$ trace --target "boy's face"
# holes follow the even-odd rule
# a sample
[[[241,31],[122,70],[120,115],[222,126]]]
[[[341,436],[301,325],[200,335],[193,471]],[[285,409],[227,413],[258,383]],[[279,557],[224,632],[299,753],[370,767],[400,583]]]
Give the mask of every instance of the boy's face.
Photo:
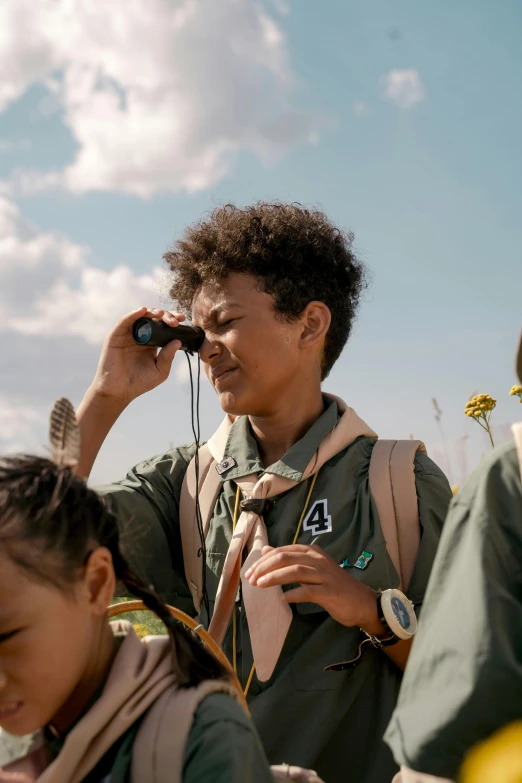
[[[194,298],[192,314],[194,323],[205,330],[206,338],[200,353],[208,377],[219,397],[221,406],[225,412],[236,415],[267,416],[274,412],[283,400],[303,383],[320,377],[320,350],[313,354],[302,350],[303,321],[299,319],[288,322],[275,315],[273,297],[257,289],[255,278],[247,274],[231,273],[226,279],[213,283],[205,283]]]
[[[23,569],[0,551],[0,727],[15,735],[29,734],[41,728],[51,721],[74,691],[88,665],[88,657],[93,645],[93,628],[89,618],[75,599],[75,588],[73,584],[67,593],[54,587],[31,580]]]

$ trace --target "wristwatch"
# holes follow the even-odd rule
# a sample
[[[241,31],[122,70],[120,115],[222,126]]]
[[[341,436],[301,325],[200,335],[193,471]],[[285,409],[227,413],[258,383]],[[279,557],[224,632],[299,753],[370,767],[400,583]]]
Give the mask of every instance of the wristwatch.
[[[385,639],[367,634],[375,646],[389,646],[401,640],[410,639],[417,631],[417,620],[412,602],[399,589],[388,589],[383,591],[377,590],[377,606],[379,619],[388,632]]]

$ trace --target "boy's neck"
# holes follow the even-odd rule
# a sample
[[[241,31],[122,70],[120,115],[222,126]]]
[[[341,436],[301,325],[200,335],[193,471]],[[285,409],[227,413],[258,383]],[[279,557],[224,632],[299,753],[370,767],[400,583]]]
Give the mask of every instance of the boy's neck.
[[[265,468],[281,459],[292,446],[303,437],[313,424],[324,412],[324,403],[320,388],[306,396],[300,395],[293,399],[286,400],[272,414],[265,416],[250,416],[249,418],[253,434],[258,444],[260,457]]]

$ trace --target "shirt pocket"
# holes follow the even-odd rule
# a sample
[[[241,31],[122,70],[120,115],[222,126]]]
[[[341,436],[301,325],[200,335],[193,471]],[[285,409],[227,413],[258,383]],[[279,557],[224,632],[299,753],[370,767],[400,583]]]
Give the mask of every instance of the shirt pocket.
[[[361,633],[358,628],[349,628],[338,623],[322,608],[311,604],[305,614],[297,614],[296,623],[296,632],[299,647],[290,664],[290,678],[298,691],[323,691],[336,690],[345,680],[347,672],[324,671],[325,667],[333,663],[349,660],[356,656]],[[312,606],[316,606],[317,610],[313,611]]]
[[[363,638],[361,630],[357,627],[344,626],[333,619],[323,607],[314,603],[295,604],[296,618],[297,651],[292,659],[290,675],[297,690],[310,691],[335,690],[345,681],[346,677],[352,677],[355,670],[349,669],[343,672],[324,671],[325,667],[331,664],[350,660],[356,657],[359,645]],[[346,568],[352,577],[374,589],[393,587],[398,585],[398,577],[387,552],[385,541],[373,542],[362,551],[371,552],[372,556],[364,568]],[[355,563],[361,554],[358,544],[354,551],[343,551],[341,557],[346,557],[350,563]],[[332,553],[337,562],[340,552]]]

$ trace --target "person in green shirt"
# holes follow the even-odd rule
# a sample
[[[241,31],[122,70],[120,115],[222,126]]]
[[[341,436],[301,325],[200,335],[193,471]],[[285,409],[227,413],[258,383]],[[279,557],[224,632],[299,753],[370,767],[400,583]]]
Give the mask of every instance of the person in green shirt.
[[[398,764],[419,773],[456,780],[462,761],[470,748],[522,715],[522,423],[514,426],[515,439],[497,447],[484,457],[452,502],[431,576],[418,634],[401,690],[398,705],[386,733],[386,739]],[[522,339],[517,362],[519,379],[522,383]]]
[[[30,783],[43,778],[68,783],[73,780],[85,783],[130,783],[154,783],[159,779],[153,767],[154,758],[167,758],[170,766],[160,778],[184,783],[273,783],[273,777],[258,737],[228,670],[186,629],[171,617],[167,608],[130,570],[120,550],[117,522],[98,495],[67,467],[39,457],[20,456],[0,459],[0,780]],[[116,579],[166,623],[168,635],[139,639],[129,622],[107,622],[107,607],[113,597]],[[135,772],[140,760],[146,774]]]
[[[322,394],[321,386],[349,338],[366,275],[352,248],[353,237],[337,229],[322,213],[292,205],[261,203],[244,209],[229,206],[216,209],[209,218],[190,228],[165,257],[173,274],[172,296],[179,311],[138,309],[121,320],[107,338],[95,378],[78,410],[83,443],[79,472],[88,477],[96,455],[115,421],[132,400],[166,380],[180,343],[176,340],[158,350],[133,344],[130,326],[143,315],[177,326],[189,314],[206,335],[199,355],[223,410],[233,419],[226,441],[226,459],[219,467],[222,482],[206,540],[206,589],[209,607],[202,606],[201,623],[211,621],[242,495],[237,483],[247,475],[290,482],[292,488],[272,496],[263,516],[268,544],[256,565],[246,573],[222,644],[248,695],[249,706],[270,763],[287,763],[315,769],[326,782],[388,783],[397,768],[382,736],[394,708],[411,640],[380,648],[370,645],[356,667],[332,672],[324,667],[355,657],[365,631],[376,640],[389,637],[380,617],[376,590],[397,587],[400,580],[389,555],[367,478],[376,436],[369,427],[329,458],[310,479],[307,471],[344,416],[357,416],[337,400]],[[179,506],[182,483],[196,446],[181,446],[141,462],[121,481],[99,488],[118,517],[126,550],[134,569],[170,603],[194,614],[193,600],[184,575]],[[420,609],[451,493],[446,477],[424,453],[417,453],[414,466],[421,534],[419,553],[408,590],[408,598]],[[245,601],[245,580],[265,591],[284,590],[283,600],[291,609],[289,630],[269,679],[257,677]],[[264,641],[268,651],[275,643],[269,633]]]

